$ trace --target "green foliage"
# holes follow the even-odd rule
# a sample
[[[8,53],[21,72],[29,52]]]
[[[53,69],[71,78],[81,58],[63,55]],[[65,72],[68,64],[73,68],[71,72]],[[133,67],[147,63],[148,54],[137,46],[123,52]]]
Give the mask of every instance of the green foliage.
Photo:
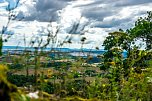
[[[14,75],[11,74],[7,75],[7,77],[8,81],[18,86],[19,87],[21,87],[27,85],[33,85],[34,83],[34,76],[28,76],[28,77],[25,75],[16,75],[12,74]]]
[[[148,11],[148,17],[142,18],[139,19],[136,23],[134,28],[126,31],[127,34],[123,33],[122,31],[118,32],[109,33],[109,35],[105,40],[103,44],[103,45],[107,51],[103,54],[104,58],[103,57],[104,62],[101,68],[99,68],[108,72],[104,77],[108,78],[109,82],[107,85],[109,88],[106,94],[109,99],[114,100],[121,100],[125,101],[132,100],[138,101],[136,100],[150,100],[151,98],[151,91],[149,91],[148,87],[152,88],[151,87],[151,86],[147,81],[147,77],[151,79],[151,75],[147,75],[152,71],[147,72],[143,71],[147,68],[151,67],[152,54],[151,51],[149,51],[139,50],[137,46],[132,42],[136,40],[136,39],[141,38],[145,41],[147,46],[146,49],[149,50],[151,49],[151,33],[152,35],[151,28],[152,24],[151,23],[152,13]],[[127,50],[128,53],[127,58],[122,58],[122,54],[123,50]]]
[[[55,91],[55,85],[54,87],[53,83],[49,82],[44,83],[46,82],[44,82],[41,84],[39,89],[41,89],[41,90],[50,94],[53,94]]]
[[[130,33],[130,35],[133,39],[137,39],[141,38],[145,43],[146,41],[146,49],[148,50],[152,49],[152,11],[148,11],[147,14],[149,14],[145,17],[140,17],[135,23],[135,27],[134,27],[127,31]]]
[[[129,46],[128,47],[129,41],[128,43],[129,37],[125,32],[121,31],[117,32],[113,32],[108,34],[110,35],[107,37],[106,38],[104,42],[103,41],[103,45],[105,49],[105,50],[109,50],[114,47],[118,47],[124,50],[127,50]]]
[[[20,63],[17,63],[13,64],[9,64],[7,65],[9,69],[23,69],[24,67],[24,65]]]
[[[0,35],[0,57],[2,55],[2,51],[3,43],[2,37]]]
[[[88,76],[92,77],[96,76],[96,71],[94,70],[86,70],[85,73],[86,76]]]
[[[7,67],[4,65],[0,65],[0,99],[3,101],[28,101],[28,98],[18,90],[16,86],[12,84],[8,81],[7,80],[6,75]]]

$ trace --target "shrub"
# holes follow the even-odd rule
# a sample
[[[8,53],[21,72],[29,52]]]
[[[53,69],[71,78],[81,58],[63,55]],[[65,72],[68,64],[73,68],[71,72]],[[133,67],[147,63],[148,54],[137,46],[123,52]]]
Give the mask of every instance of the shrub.
[[[32,85],[34,82],[34,76],[31,76],[33,75],[26,77],[28,76],[23,75],[19,75],[9,74],[7,77],[8,81],[9,81],[14,84],[18,86],[19,87],[27,85]]]

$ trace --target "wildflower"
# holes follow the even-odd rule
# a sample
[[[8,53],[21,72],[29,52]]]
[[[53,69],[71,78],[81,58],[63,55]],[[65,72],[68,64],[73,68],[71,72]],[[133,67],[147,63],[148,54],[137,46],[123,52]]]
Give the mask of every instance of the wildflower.
[[[49,78],[51,78],[51,75],[49,74],[46,76]]]
[[[101,86],[105,87],[107,85],[104,84]]]
[[[109,62],[109,65],[110,63],[113,67],[115,64],[115,62]]]
[[[47,79],[43,79],[45,80],[43,81],[47,83],[49,81]]]
[[[47,72],[47,76],[49,79],[52,75],[52,70],[50,69],[49,68]]]
[[[135,68],[131,68],[131,71],[135,70],[133,69]]]
[[[53,71],[50,69],[47,70],[48,74],[49,73]]]

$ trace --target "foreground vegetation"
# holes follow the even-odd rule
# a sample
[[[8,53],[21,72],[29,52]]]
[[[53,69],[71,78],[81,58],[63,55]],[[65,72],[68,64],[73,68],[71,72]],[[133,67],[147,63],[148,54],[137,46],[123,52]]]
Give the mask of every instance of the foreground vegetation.
[[[152,12],[148,12],[148,17],[138,19],[135,24],[134,28],[129,29],[126,31],[120,30],[115,32],[109,33],[109,35],[104,41],[103,45],[107,51],[102,55],[98,56],[102,60],[99,64],[93,65],[88,64],[88,61],[92,59],[92,55],[87,58],[78,57],[75,61],[67,62],[63,62],[58,65],[48,65],[48,61],[52,61],[51,64],[54,64],[56,61],[53,62],[51,57],[50,59],[46,58],[47,62],[42,63],[41,57],[47,57],[48,54],[42,51],[40,52],[35,48],[34,56],[26,52],[19,56],[13,55],[11,64],[8,64],[5,60],[0,66],[0,99],[4,101],[40,101],[51,101],[49,100],[56,101],[101,101],[99,100],[108,101],[151,101],[152,99],[152,44]],[[139,39],[146,43],[145,50],[141,50],[142,45],[137,45],[136,40],[140,40]],[[127,56],[125,59],[122,55],[123,51],[127,51]],[[83,37],[81,41],[82,45],[85,40]],[[33,56],[33,60],[29,61],[28,60]],[[30,92],[35,92],[34,95]],[[66,55],[65,57],[61,59],[66,59]]]

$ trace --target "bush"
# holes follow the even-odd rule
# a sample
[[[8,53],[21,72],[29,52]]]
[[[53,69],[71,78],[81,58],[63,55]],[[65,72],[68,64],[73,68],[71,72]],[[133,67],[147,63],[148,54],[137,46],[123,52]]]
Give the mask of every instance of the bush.
[[[34,76],[33,75],[26,77],[28,76],[22,75],[15,75],[9,74],[7,77],[8,81],[9,81],[14,84],[18,86],[19,87],[27,85],[32,85],[34,82]]]
[[[40,89],[44,91],[45,92],[50,93],[48,94],[53,94],[55,90],[55,88],[53,84],[54,83],[49,82],[47,83],[42,83],[42,86],[41,84]]]
[[[24,67],[24,65],[22,64],[9,64],[8,67],[10,69],[23,69]]]

